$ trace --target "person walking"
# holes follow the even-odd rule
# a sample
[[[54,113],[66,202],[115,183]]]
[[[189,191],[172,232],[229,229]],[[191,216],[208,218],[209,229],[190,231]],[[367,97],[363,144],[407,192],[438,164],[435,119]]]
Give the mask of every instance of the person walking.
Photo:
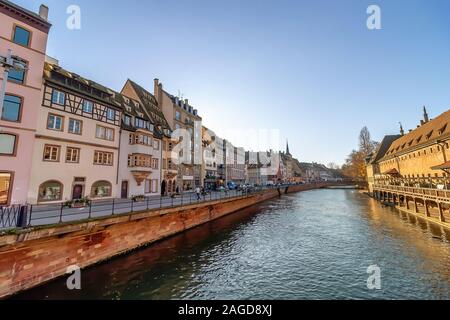
[[[195,189],[195,192],[197,196],[197,200],[200,200],[200,196],[201,190],[199,186],[198,185]]]

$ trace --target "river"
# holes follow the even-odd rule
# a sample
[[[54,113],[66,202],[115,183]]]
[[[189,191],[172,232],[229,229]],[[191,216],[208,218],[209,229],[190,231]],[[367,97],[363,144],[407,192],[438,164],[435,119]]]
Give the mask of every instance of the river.
[[[101,264],[81,271],[81,290],[68,291],[64,277],[17,295],[14,299],[450,299],[450,231],[388,207],[384,207],[365,195],[353,190],[314,190],[284,196],[238,212]],[[374,264],[380,268],[381,289],[368,289],[367,280],[370,275],[366,269]]]

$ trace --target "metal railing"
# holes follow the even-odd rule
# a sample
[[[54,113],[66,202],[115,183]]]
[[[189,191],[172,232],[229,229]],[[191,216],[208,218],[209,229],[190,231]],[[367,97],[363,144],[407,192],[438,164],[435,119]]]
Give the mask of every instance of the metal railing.
[[[0,230],[11,229],[17,229],[40,226],[80,221],[96,218],[140,212],[156,209],[179,207],[190,205],[203,202],[222,200],[246,196],[247,197],[269,189],[285,188],[293,185],[291,184],[283,184],[274,186],[254,187],[250,189],[218,191],[214,191],[202,194],[198,197],[196,193],[188,192],[179,195],[159,197],[152,196],[139,199],[117,199],[93,200],[83,205],[76,205],[68,206],[64,203],[14,206],[5,208],[0,208]]]

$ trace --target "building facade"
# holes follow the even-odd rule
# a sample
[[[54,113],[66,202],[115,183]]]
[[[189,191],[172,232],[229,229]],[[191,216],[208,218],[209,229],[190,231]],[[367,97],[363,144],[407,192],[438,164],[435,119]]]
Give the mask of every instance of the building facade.
[[[119,145],[122,113],[120,104],[115,100],[114,92],[92,81],[66,70],[55,64],[46,63],[44,70],[44,81],[40,100],[41,105],[37,110],[37,125],[33,153],[31,158],[32,162],[28,195],[27,199],[29,203],[48,203],[66,201],[83,198],[98,199],[117,197],[116,185],[118,173]]]
[[[145,122],[146,132],[147,139],[152,139],[152,146],[151,150],[131,150],[129,151],[148,160],[151,159],[152,166],[143,171],[150,171],[145,179],[145,191],[151,191],[140,194],[160,194],[164,195],[175,191],[174,181],[174,169],[171,160],[169,148],[172,149],[171,130],[162,111],[159,107],[156,98],[148,91],[134,81],[127,80],[121,92],[122,94],[135,100],[135,106],[141,106],[141,111],[138,115],[143,115],[137,119]],[[135,167],[135,176],[137,171]]]
[[[156,78],[154,81],[154,93],[159,107],[162,111],[167,122],[171,130],[176,132],[176,135],[181,134],[182,140],[176,140],[183,144],[178,146],[180,151],[175,155],[177,158],[177,186],[180,190],[191,190],[198,186],[203,186],[202,174],[202,166],[201,162],[202,154],[202,127],[201,123],[202,119],[198,114],[197,110],[192,107],[187,99],[183,100],[170,94],[163,89],[163,85]],[[184,129],[188,134],[179,133],[177,129]]]
[[[233,183],[237,185],[241,185],[245,183],[246,179],[245,174],[246,174],[245,163],[245,151],[243,148],[235,147],[229,142],[226,142],[227,146],[225,147],[226,153],[225,151],[226,159],[225,157],[226,169],[226,179],[227,183]]]
[[[216,136],[214,132],[203,126],[202,129],[202,137],[203,153],[202,170],[201,168],[203,183],[205,189],[210,190],[215,190],[218,185],[218,164],[216,148]]]
[[[116,100],[121,102],[123,112],[122,123],[122,129],[120,132],[120,142],[118,170],[118,185],[120,189],[118,192],[121,198],[126,198],[140,196],[146,196],[159,195],[161,176],[161,147],[162,135],[157,130],[153,122],[148,116],[143,104],[122,94],[116,94]]]
[[[374,183],[393,183],[406,186],[427,187],[437,188],[437,186],[446,187],[449,183],[448,179],[450,167],[450,111],[447,111],[433,119],[429,119],[426,109],[424,108],[423,118],[418,126],[414,129],[405,134],[401,127],[400,135],[386,136],[383,140],[376,152],[367,159],[367,172],[369,187],[372,191]]]
[[[12,55],[17,56],[26,63],[27,70],[10,72],[7,80],[3,111],[0,117],[0,207],[26,203],[31,174],[32,156],[37,126],[38,111],[42,100],[41,92],[48,34],[51,24],[47,21],[48,13],[48,8],[42,5],[38,15],[34,13],[9,2],[0,0],[0,56],[6,57],[10,49]],[[0,76],[2,82],[4,76],[3,71]]]

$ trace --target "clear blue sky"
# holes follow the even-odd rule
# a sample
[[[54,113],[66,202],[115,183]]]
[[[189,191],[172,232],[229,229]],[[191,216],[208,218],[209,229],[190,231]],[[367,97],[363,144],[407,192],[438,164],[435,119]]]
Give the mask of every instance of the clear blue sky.
[[[169,91],[175,94],[180,90],[200,112],[205,124],[220,135],[230,128],[280,129],[283,140],[289,138],[291,152],[302,161],[333,162],[341,164],[349,152],[356,147],[359,130],[366,124],[375,140],[381,140],[384,134],[398,133],[398,120],[408,129],[417,126],[421,116],[421,106],[426,105],[432,118],[450,108],[450,0],[421,1],[335,0],[323,1],[199,0],[110,1],[105,0],[45,0],[50,9],[50,19],[53,24],[48,45],[48,54],[59,59],[62,66],[119,91],[129,77],[153,91],[153,78],[158,77]],[[73,3],[81,7],[82,29],[74,32],[66,28],[66,8]],[[382,15],[382,30],[368,30],[366,26],[366,10],[369,4],[379,4]],[[41,0],[12,0],[36,12]],[[237,139],[232,139],[235,145],[243,144]]]

